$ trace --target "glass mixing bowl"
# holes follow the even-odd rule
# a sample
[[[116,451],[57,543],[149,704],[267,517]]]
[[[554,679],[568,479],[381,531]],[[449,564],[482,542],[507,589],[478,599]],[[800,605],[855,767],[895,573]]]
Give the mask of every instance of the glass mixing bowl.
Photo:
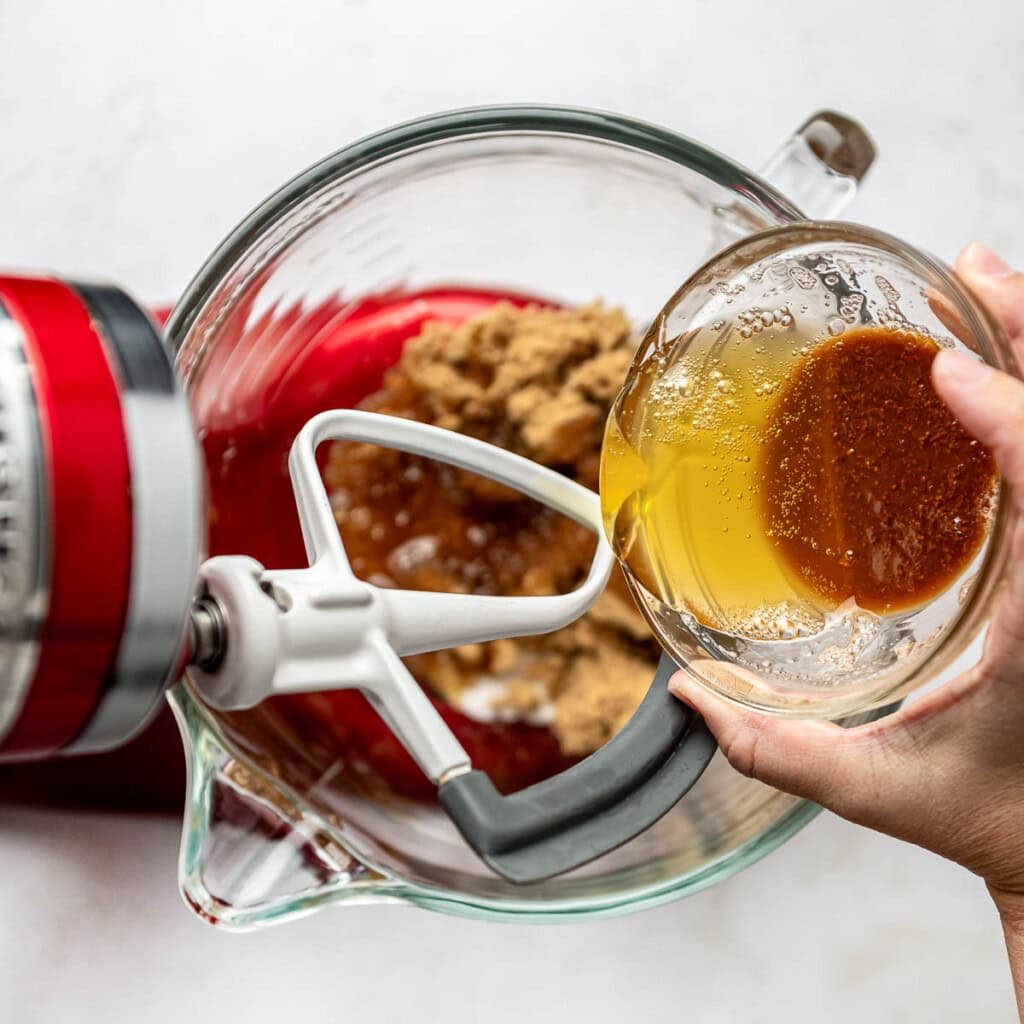
[[[752,231],[805,218],[793,201],[804,201],[809,215],[832,216],[847,202],[874,154],[861,129],[837,115],[817,115],[782,147],[769,169],[792,199],[718,153],[671,132],[618,116],[554,108],[492,108],[432,117],[392,129],[345,148],[296,178],[251,214],[210,259],[174,310],[166,328],[191,398],[207,462],[209,553],[249,554],[271,567],[305,564],[284,461],[301,423],[322,409],[355,404],[376,387],[406,338],[426,316],[460,317],[489,287],[573,304],[599,298],[625,309],[639,334],[708,252]],[[816,808],[735,774],[720,756],[674,810],[639,838],[582,869],[536,886],[514,886],[494,876],[472,853],[434,804],[380,793],[316,728],[277,699],[245,712],[217,713],[204,705],[186,678],[171,695],[190,755],[189,799],[181,864],[182,887],[189,904],[210,921],[242,928],[300,913],[330,901],[398,900],[473,916],[549,919],[616,912],[648,906],[701,889],[764,855],[810,820]],[[360,737],[386,762],[396,743],[366,727]],[[335,725],[355,729],[360,713],[349,704],[353,716]],[[414,303],[392,301],[409,292],[422,296]]]

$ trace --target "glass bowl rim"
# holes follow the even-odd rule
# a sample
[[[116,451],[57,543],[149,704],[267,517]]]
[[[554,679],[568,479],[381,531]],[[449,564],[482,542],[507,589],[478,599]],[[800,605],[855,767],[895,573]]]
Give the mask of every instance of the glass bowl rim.
[[[525,105],[501,105],[469,108],[418,118],[369,135],[330,154],[291,179],[250,212],[214,250],[184,290],[165,324],[165,336],[173,354],[179,350],[203,308],[252,247],[303,201],[324,187],[423,146],[482,136],[554,136],[614,144],[686,167],[727,190],[739,195],[780,225],[804,219],[801,211],[774,187],[730,158],[684,135],[631,117],[576,107]],[[394,898],[451,913],[495,919],[548,920],[613,915],[654,906],[702,889],[760,859],[798,831],[819,812],[815,805],[799,800],[765,830],[695,870],[613,894],[534,902],[467,896],[393,876],[373,889],[380,898]],[[185,681],[177,686],[176,699],[196,709],[206,730],[219,734],[216,723]],[[197,755],[195,737],[187,736],[189,762]],[[227,748],[248,763],[248,759],[223,736]],[[281,917],[301,910],[299,906],[278,909]],[[316,815],[300,797],[296,806]],[[325,892],[325,903],[338,898]]]
[[[628,116],[580,107],[512,104],[464,108],[416,118],[366,136],[331,153],[285,183],[248,214],[213,251],[183,291],[166,322],[164,333],[173,355],[179,350],[197,317],[218,286],[258,240],[284,218],[299,203],[325,186],[367,169],[374,164],[426,146],[475,136],[526,135],[560,136],[616,144],[687,167],[716,184],[743,197],[780,224],[803,219],[803,214],[790,200],[758,175],[721,153],[672,130]]]
[[[199,900],[199,908],[226,926],[245,930],[300,916],[320,906],[345,902],[347,897],[364,902],[397,901],[459,917],[506,923],[570,923],[616,917],[650,909],[700,892],[754,864],[785,843],[820,814],[820,806],[804,799],[796,799],[780,816],[761,831],[705,863],[667,878],[608,893],[538,900],[483,896],[407,879],[373,862],[341,837],[334,837],[353,859],[373,872],[371,881],[355,887],[326,885],[321,892],[302,891],[255,907],[231,909],[215,898],[205,907],[199,889],[190,884],[187,904]],[[209,821],[193,804],[199,795],[195,789],[209,785],[214,773],[204,753],[206,737],[279,790],[298,815],[330,830],[319,812],[286,782],[269,776],[262,767],[237,750],[185,677],[167,694],[183,740],[188,771],[188,799],[179,855],[179,884],[194,883],[202,874]],[[866,721],[879,717],[893,708],[868,714]]]

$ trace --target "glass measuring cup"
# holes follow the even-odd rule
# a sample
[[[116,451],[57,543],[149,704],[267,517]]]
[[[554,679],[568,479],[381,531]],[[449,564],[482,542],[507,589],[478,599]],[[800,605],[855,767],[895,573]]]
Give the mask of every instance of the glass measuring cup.
[[[702,266],[670,299],[649,330],[609,419],[601,486],[606,526],[638,603],[665,646],[704,685],[741,704],[782,715],[832,718],[894,701],[950,664],[978,633],[1007,560],[1011,505],[1002,491],[969,508],[955,504],[970,466],[959,461],[921,481],[913,473],[914,428],[890,422],[886,430],[899,445],[900,500],[927,510],[926,528],[892,516],[893,501],[881,492],[891,485],[866,468],[856,488],[860,503],[876,507],[865,514],[864,527],[829,521],[829,500],[795,479],[809,470],[793,435],[772,457],[772,415],[796,366],[863,330],[898,332],[977,356],[1004,371],[1019,374],[1011,348],[990,315],[944,264],[886,234],[853,224],[818,222],[772,228],[737,242]],[[855,558],[872,580],[881,569],[906,583],[914,559],[954,549],[959,538],[978,532],[977,547],[942,587],[911,602],[872,605],[849,597]],[[791,527],[766,510],[771,458],[789,478],[785,502],[815,505],[813,532],[789,541],[805,561],[813,557],[847,587],[831,605],[805,581],[823,571],[787,564],[777,536]],[[825,427],[841,415],[817,404],[793,429],[828,446],[841,437],[873,444],[861,425]],[[844,445],[821,453],[824,487],[831,467],[870,457]],[[889,383],[867,379],[851,384],[869,396]],[[708,664],[707,658],[731,664],[733,672]],[[663,514],[648,510],[666,500]],[[846,417],[865,415],[861,406]]]
[[[434,117],[380,134],[339,152],[296,179],[255,211],[218,250],[187,291],[168,324],[207,458],[210,554],[245,551],[270,566],[300,564],[301,542],[283,460],[300,425],[322,409],[354,405],[375,388],[418,318],[462,315],[472,296],[493,287],[576,304],[599,296],[625,307],[637,328],[643,328],[677,284],[715,245],[753,230],[802,218],[794,202],[731,161],[678,135],[624,118],[562,109],[495,108]],[[574,874],[523,889],[495,878],[472,854],[435,806],[374,791],[331,742],[331,730],[315,732],[287,706],[273,701],[247,712],[214,713],[185,681],[172,696],[190,751],[190,804],[182,856],[182,882],[188,901],[207,918],[239,927],[288,916],[330,901],[396,899],[466,914],[538,918],[607,913],[648,905],[703,887],[773,848],[814,813],[808,806],[737,776],[718,758],[683,803],[639,839]],[[812,214],[831,216],[850,198],[871,154],[862,132],[840,118],[817,117],[783,147],[769,169]],[[366,725],[361,738],[376,745],[387,741],[348,706],[342,726]],[[410,292],[420,296],[411,307],[389,300]],[[358,314],[361,327],[358,344],[347,334]]]

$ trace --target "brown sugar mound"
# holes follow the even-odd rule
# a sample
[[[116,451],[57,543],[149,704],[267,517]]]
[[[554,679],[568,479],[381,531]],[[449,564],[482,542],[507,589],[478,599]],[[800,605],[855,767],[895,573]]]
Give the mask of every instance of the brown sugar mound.
[[[595,486],[604,421],[632,360],[634,347],[628,323],[620,310],[609,310],[597,303],[576,309],[520,308],[503,302],[488,313],[456,328],[440,323],[428,323],[420,335],[407,343],[394,380],[390,377],[385,386],[397,399],[414,398],[431,423],[493,442],[551,467],[576,470],[572,475],[589,486]]]
[[[411,418],[465,433],[526,456],[596,489],[604,422],[633,356],[634,343],[624,314],[597,303],[571,310],[503,304],[458,327],[432,322],[406,344],[399,362],[386,374],[383,387],[361,403],[363,409]],[[373,445],[333,444],[324,476],[355,573],[377,585],[462,593],[531,595],[567,592],[583,581],[596,541],[588,529],[508,488],[461,470]],[[657,659],[657,647],[618,575],[592,610],[572,627],[547,636],[474,645],[408,658],[410,669],[426,687],[468,713],[501,719],[520,718],[549,725],[566,755],[585,755],[600,746],[626,722],[647,691]]]

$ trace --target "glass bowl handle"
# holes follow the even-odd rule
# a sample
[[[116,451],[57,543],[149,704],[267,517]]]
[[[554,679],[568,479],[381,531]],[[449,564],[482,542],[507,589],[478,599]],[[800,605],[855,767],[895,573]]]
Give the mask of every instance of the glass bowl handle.
[[[837,112],[825,110],[815,113],[790,137],[760,170],[760,175],[792,201],[808,217],[825,220],[834,218],[847,208],[876,157],[875,145],[863,126],[855,120]]]
[[[759,176],[781,193],[795,209],[792,218],[831,220],[842,214],[855,198],[862,181],[875,160],[876,148],[865,128],[857,121],[837,112],[828,110],[815,113],[800,126],[759,170]],[[709,258],[741,238],[766,226],[763,219],[753,213],[747,204],[737,199],[715,208],[716,217],[708,250]]]

